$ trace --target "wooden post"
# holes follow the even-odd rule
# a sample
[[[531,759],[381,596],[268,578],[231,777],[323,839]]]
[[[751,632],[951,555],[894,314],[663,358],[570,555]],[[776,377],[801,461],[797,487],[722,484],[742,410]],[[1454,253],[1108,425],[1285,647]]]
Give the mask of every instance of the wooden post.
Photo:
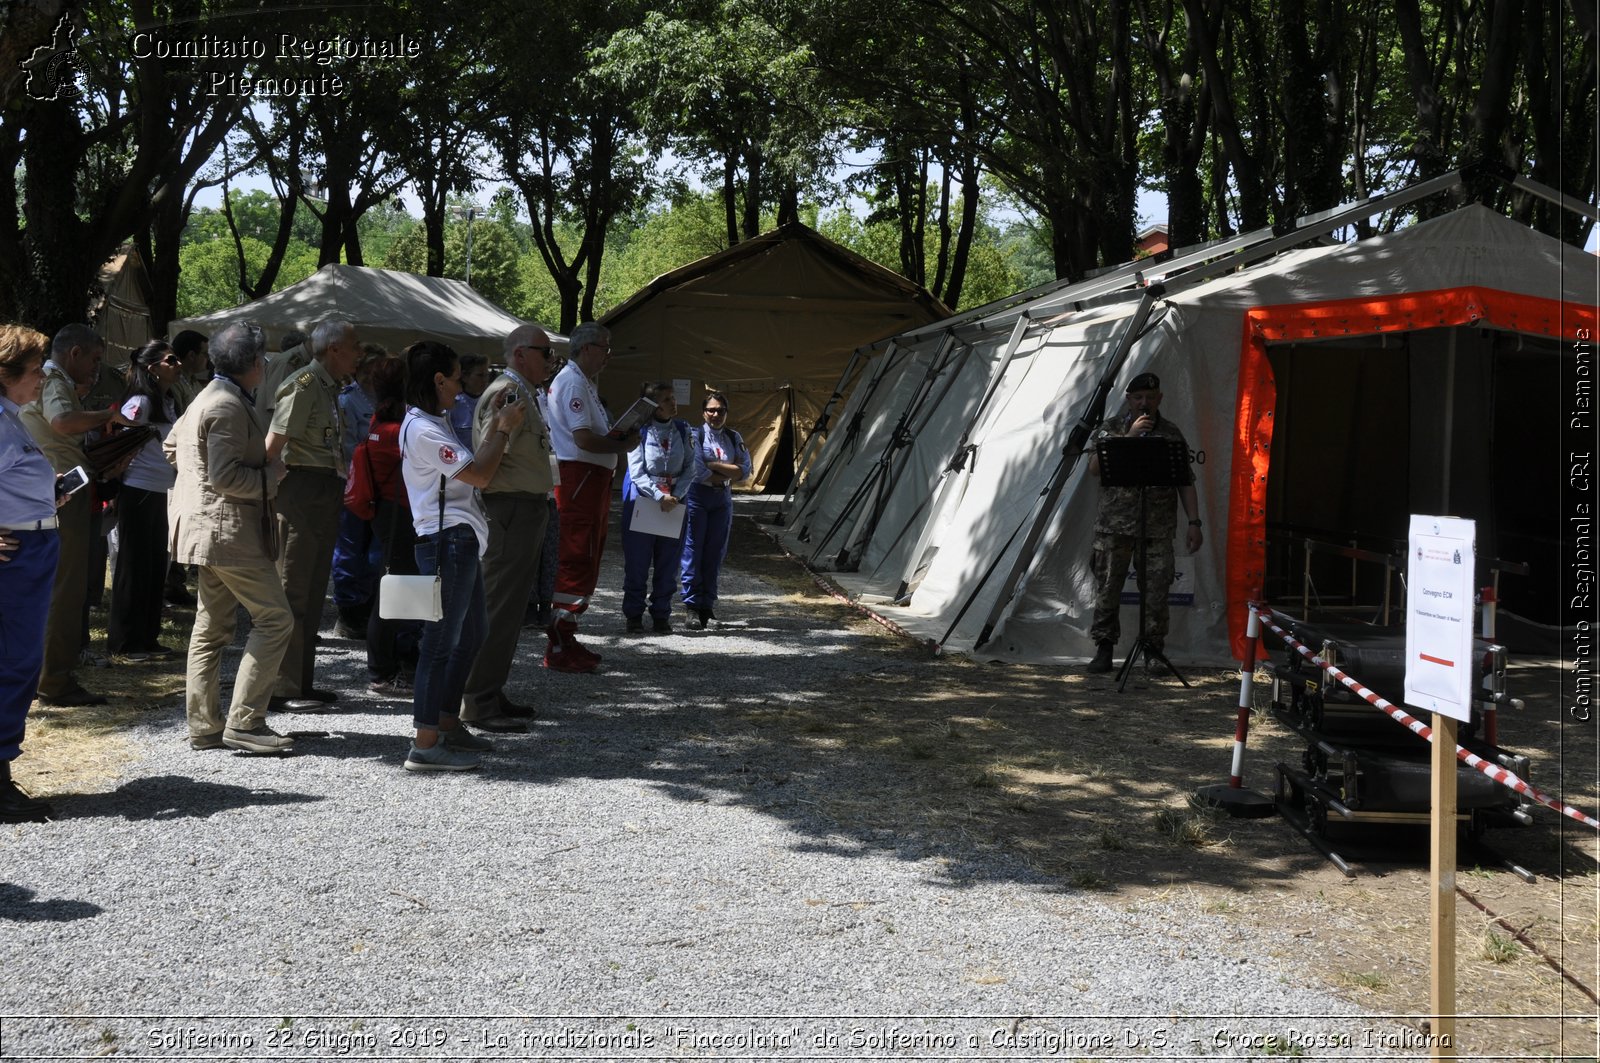
[[[1455,880],[1457,865],[1457,761],[1456,754],[1459,720],[1435,711],[1432,721],[1432,787],[1430,905],[1432,956],[1430,1011],[1430,1059],[1455,1058],[1458,1054],[1455,1024],[1455,979],[1456,955]]]

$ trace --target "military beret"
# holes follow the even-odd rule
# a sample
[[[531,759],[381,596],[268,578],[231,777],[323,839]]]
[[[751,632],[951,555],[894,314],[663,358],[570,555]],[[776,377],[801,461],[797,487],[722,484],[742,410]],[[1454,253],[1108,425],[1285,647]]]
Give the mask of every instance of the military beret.
[[[1140,374],[1133,378],[1124,390],[1129,393],[1137,391],[1160,391],[1160,380],[1155,374],[1147,372]]]

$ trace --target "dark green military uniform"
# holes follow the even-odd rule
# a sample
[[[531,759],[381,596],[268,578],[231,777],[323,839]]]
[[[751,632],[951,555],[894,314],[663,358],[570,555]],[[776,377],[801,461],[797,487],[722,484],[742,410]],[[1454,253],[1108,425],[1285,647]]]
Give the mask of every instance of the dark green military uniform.
[[[278,568],[295,623],[290,643],[280,668],[276,697],[303,698],[312,690],[316,640],[329,581],[345,474],[342,449],[343,424],[337,400],[340,386],[319,360],[282,384],[276,394],[270,431],[287,439],[281,455],[290,470],[279,487],[276,500],[281,546]]]
[[[280,353],[268,361],[263,380],[257,392],[261,416],[270,420],[273,415],[279,392],[289,379],[310,366],[313,361],[308,344],[300,344]]]
[[[1129,566],[1137,562],[1139,545],[1140,489],[1102,486],[1092,554],[1097,591],[1089,637],[1097,643],[1116,643],[1120,635],[1120,613],[1122,593]],[[1169,626],[1168,594],[1175,575],[1173,540],[1177,530],[1177,487],[1146,488],[1147,570],[1139,584],[1145,600],[1147,629],[1145,636],[1154,648],[1161,652]],[[1121,416],[1102,423],[1091,438],[1091,447],[1102,438],[1124,436],[1129,419]],[[1163,417],[1147,435],[1177,440],[1188,447],[1181,430]]]

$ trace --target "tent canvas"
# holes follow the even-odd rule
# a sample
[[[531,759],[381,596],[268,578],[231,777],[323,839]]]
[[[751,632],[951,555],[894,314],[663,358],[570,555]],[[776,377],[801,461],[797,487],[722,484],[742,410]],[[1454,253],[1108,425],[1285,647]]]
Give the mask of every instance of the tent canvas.
[[[105,363],[112,367],[125,366],[131,359],[131,354],[156,335],[149,305],[153,287],[146,264],[134,244],[125,244],[102,265],[88,310],[88,321],[106,341]]]
[[[1175,607],[1166,649],[1175,660],[1218,661],[1241,654],[1243,602],[1262,593],[1270,504],[1282,519],[1283,499],[1267,495],[1272,473],[1345,481],[1400,483],[1398,506],[1460,502],[1452,511],[1472,517],[1471,506],[1493,504],[1495,520],[1514,507],[1515,464],[1498,460],[1500,501],[1450,490],[1486,474],[1471,457],[1476,424],[1458,417],[1445,447],[1439,401],[1406,400],[1400,425],[1369,421],[1366,400],[1325,413],[1345,430],[1337,439],[1300,433],[1296,462],[1273,450],[1280,405],[1273,365],[1284,368],[1289,345],[1363,345],[1369,362],[1404,360],[1412,379],[1444,388],[1472,367],[1476,337],[1512,337],[1553,354],[1596,325],[1597,277],[1593,258],[1476,205],[1370,241],[1292,250],[1160,300],[1119,373],[1112,404],[1134,374],[1156,372],[1166,397],[1162,409],[1188,436],[1208,541],[1198,557],[1177,559],[1193,603]],[[790,549],[838,572],[839,583],[915,632],[971,649],[1024,539],[1022,532],[1134,309],[1128,301],[1081,309],[1059,298],[1043,297],[1050,308],[1035,318],[1024,308],[897,337],[872,365],[797,495],[784,532]],[[1079,461],[1022,581],[982,653],[1021,661],[1087,658],[1093,580],[1089,565],[1098,490]],[[1346,464],[1350,438],[1387,432],[1407,459]],[[1307,394],[1334,394],[1314,381],[1304,388],[1296,416],[1304,419]],[[1344,517],[1374,501],[1357,488]],[[1324,373],[1343,352],[1317,351]],[[1278,424],[1280,445],[1296,435]],[[1492,416],[1507,421],[1504,400]]]
[[[505,336],[526,322],[492,303],[463,281],[346,264],[329,264],[305,280],[241,306],[171,323],[172,333],[190,328],[210,335],[230,324],[252,320],[265,329],[269,350],[279,350],[282,334],[291,329],[305,331],[323,319],[339,317],[353,322],[362,341],[380,344],[395,353],[424,338],[444,342],[461,354],[477,354],[499,361]],[[566,340],[551,332],[552,340],[561,346]]]
[[[602,396],[613,410],[623,409],[637,397],[642,382],[687,380],[692,405],[681,414],[696,425],[701,397],[709,387],[729,394],[731,426],[740,431],[753,455],[753,486],[786,486],[788,470],[773,471],[779,454],[795,452],[824,407],[856,349],[890,335],[946,317],[950,312],[919,286],[795,222],[663,275],[607,314],[600,322],[610,329],[614,356],[601,379]]]

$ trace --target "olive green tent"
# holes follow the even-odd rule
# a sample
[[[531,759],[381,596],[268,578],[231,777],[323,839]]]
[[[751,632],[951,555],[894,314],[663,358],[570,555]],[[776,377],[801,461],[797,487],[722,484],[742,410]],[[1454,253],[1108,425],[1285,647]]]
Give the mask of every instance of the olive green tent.
[[[730,425],[740,431],[752,453],[754,477],[744,488],[784,490],[794,472],[794,458],[858,347],[948,316],[950,311],[920,286],[840,246],[796,222],[662,275],[601,319],[611,331],[613,358],[601,379],[602,396],[612,410],[622,410],[638,396],[641,383],[657,380],[676,381],[691,399],[680,415],[698,425],[700,399],[708,388],[727,393],[731,410]]]

